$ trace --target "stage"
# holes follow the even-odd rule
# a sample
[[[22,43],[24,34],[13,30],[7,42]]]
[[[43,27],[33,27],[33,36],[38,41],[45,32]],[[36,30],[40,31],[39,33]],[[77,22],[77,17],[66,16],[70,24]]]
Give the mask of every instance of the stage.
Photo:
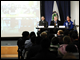
[[[18,51],[17,53],[18,48],[17,44],[17,40],[11,41],[5,40],[7,41],[1,41],[1,59],[18,59]]]

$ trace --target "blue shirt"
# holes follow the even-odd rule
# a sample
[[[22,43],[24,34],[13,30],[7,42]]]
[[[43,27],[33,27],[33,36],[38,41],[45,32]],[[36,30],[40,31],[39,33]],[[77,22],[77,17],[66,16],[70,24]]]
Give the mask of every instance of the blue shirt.
[[[69,29],[73,29],[74,27],[73,23],[70,19],[70,22],[66,21],[65,21],[63,25],[66,27],[67,27],[66,22],[68,25]]]

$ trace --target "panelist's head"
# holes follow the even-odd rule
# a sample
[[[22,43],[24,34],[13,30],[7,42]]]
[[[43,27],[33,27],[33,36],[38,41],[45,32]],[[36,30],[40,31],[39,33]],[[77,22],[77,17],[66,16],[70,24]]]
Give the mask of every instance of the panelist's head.
[[[54,16],[54,21],[57,21],[58,19],[58,17],[56,16]]]
[[[71,17],[69,16],[67,16],[67,21],[70,21]]]
[[[44,21],[45,19],[44,15],[43,17],[42,15],[41,20]]]

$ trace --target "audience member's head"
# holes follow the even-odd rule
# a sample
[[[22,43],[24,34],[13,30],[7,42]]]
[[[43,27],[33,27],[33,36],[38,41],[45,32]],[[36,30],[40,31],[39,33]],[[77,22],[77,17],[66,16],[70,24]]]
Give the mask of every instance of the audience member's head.
[[[47,33],[46,32],[42,32],[41,35],[42,38],[47,38]]]
[[[78,36],[78,31],[77,30],[73,30],[75,34],[76,33]]]
[[[78,35],[75,33],[74,32],[71,36],[71,38],[75,40],[76,39],[78,39]]]
[[[69,36],[64,36],[63,38],[63,42],[64,44],[68,44],[72,41],[71,40]]]
[[[58,30],[57,35],[63,35],[64,34],[63,30]]]
[[[54,34],[50,34],[49,36],[50,42],[52,38],[56,36]]]
[[[57,37],[53,37],[51,41],[52,43],[52,45],[57,45],[59,42],[59,38]]]
[[[25,39],[29,39],[30,36],[28,31],[23,31],[22,33],[22,37]]]
[[[64,32],[64,36],[68,36],[69,32],[69,30],[65,30]]]
[[[50,45],[50,40],[47,38],[45,38],[41,40],[41,45],[42,49],[49,49]]]
[[[72,30],[70,32],[69,30],[69,35],[71,38],[71,35],[75,32]]]
[[[35,32],[32,31],[30,34],[30,39],[32,36],[36,36]]]
[[[66,51],[70,53],[74,53],[78,52],[77,47],[73,44],[68,44],[65,49]]]
[[[67,53],[61,58],[64,59],[77,59],[76,56],[71,53]]]

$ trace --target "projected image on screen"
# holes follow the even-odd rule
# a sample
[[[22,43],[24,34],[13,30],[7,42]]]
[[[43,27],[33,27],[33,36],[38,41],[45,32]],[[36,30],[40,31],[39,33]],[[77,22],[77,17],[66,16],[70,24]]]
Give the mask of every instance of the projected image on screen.
[[[25,31],[30,31],[28,32],[34,31],[36,33],[37,31],[36,27],[40,19],[40,1],[1,1],[1,37],[15,37],[19,36],[17,37],[21,36],[22,32]]]

